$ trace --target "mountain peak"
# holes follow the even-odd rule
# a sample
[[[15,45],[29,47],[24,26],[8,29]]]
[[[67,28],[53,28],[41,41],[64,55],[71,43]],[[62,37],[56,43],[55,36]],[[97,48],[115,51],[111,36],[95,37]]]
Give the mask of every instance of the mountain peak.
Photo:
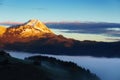
[[[46,25],[37,19],[32,19],[30,20],[24,24],[25,27],[25,25],[33,27],[35,29],[40,31],[41,32],[49,33],[53,33]]]
[[[0,32],[0,36],[2,40],[0,41],[7,42],[11,42],[9,43],[18,42],[25,42],[33,40],[37,40],[37,39],[45,37],[46,33],[47,34],[55,35],[45,24],[40,21],[36,19],[33,19],[29,20],[29,21],[25,23],[20,25],[15,25],[14,27],[14,25],[5,29],[4,28],[0,28],[0,30],[4,31],[2,32]]]
[[[39,23],[37,22],[41,23],[39,20],[35,19],[30,19],[29,21],[24,24],[28,25],[33,26],[37,23]]]

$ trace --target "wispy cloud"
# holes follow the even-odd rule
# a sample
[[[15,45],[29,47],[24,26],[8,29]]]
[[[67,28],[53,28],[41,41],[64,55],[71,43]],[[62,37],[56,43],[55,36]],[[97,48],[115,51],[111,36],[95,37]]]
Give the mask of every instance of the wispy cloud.
[[[0,22],[0,25],[14,25],[23,24],[23,22],[11,22],[7,21],[9,22]]]
[[[116,41],[120,41],[120,37],[119,39],[117,38],[106,38],[106,40]]]
[[[47,24],[50,28],[59,29],[61,29],[62,32],[67,33],[77,33],[92,34],[100,34],[101,35],[102,34],[103,35],[115,37],[120,37],[120,24],[114,23],[54,23],[52,24]]]

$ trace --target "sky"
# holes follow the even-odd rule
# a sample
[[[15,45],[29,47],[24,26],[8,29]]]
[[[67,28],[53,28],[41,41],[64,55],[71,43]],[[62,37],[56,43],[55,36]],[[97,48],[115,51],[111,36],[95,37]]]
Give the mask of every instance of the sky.
[[[81,23],[85,23],[85,24],[81,26],[81,24],[78,26],[74,26],[76,25],[71,26],[71,25],[65,27],[69,27],[67,28],[66,28],[61,25],[60,26],[64,29],[60,30],[58,26],[55,26],[55,28],[53,28],[53,31],[58,34],[62,34],[64,36],[69,38],[73,38],[79,40],[88,40],[103,41],[107,42],[116,41],[120,41],[120,5],[120,0],[0,0],[0,23],[17,22],[26,22],[31,19],[37,19],[43,22],[58,22],[62,23],[66,22]],[[87,24],[88,22],[92,22],[99,23],[103,22],[110,23],[119,23],[119,24],[110,24],[109,26],[105,24],[100,26]],[[75,30],[72,29],[76,28],[75,29]],[[48,27],[50,27],[49,25]]]
[[[105,22],[120,23],[120,0],[0,0],[0,22],[10,21],[11,22],[24,22],[29,20],[30,19],[38,19],[44,22],[82,22],[80,21],[87,22]]]

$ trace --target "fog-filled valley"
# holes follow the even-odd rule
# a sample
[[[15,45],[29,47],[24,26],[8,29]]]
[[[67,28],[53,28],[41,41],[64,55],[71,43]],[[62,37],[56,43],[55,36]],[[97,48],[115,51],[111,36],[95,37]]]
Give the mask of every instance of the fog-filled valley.
[[[120,75],[120,69],[119,71],[120,63],[120,59],[118,58],[111,58],[99,57],[83,56],[67,56],[63,55],[65,56],[59,55],[60,56],[56,55],[52,55],[42,54],[38,54],[34,53],[34,54],[29,53],[19,52],[7,51],[11,54],[10,55],[18,58],[23,59],[26,57],[30,56],[39,55],[52,57],[65,61],[71,61],[77,64],[78,65],[83,67],[84,68],[88,69],[93,73],[95,73],[99,78],[100,76],[101,80],[119,80],[120,78],[119,73]]]
[[[120,22],[120,0],[0,0],[0,58],[0,80],[120,80]]]

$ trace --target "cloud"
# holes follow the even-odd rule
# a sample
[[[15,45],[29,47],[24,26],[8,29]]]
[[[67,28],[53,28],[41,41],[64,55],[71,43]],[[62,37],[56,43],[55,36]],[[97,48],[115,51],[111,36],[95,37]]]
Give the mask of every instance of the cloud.
[[[113,28],[107,28],[106,30],[106,34],[108,34],[110,36],[120,37],[120,27],[117,27]]]
[[[108,36],[116,37],[120,37],[120,24],[114,23],[49,23],[47,24],[50,28],[59,29],[63,32],[66,33],[77,33],[92,34],[102,34]]]
[[[116,41],[120,41],[120,39],[116,38],[106,38],[106,40]]]
[[[21,22],[0,22],[0,25],[6,25],[4,26],[9,25],[7,26],[15,25],[24,24]]]
[[[107,30],[116,31],[120,31],[120,28],[107,28]]]
[[[57,23],[53,22],[55,23],[46,23],[46,24],[49,28],[58,29],[62,32],[65,33],[76,33],[81,34],[79,33],[86,34],[93,34],[104,35],[110,37],[120,37],[120,24],[114,23]],[[20,22],[1,22],[0,24],[8,25],[21,24]]]

